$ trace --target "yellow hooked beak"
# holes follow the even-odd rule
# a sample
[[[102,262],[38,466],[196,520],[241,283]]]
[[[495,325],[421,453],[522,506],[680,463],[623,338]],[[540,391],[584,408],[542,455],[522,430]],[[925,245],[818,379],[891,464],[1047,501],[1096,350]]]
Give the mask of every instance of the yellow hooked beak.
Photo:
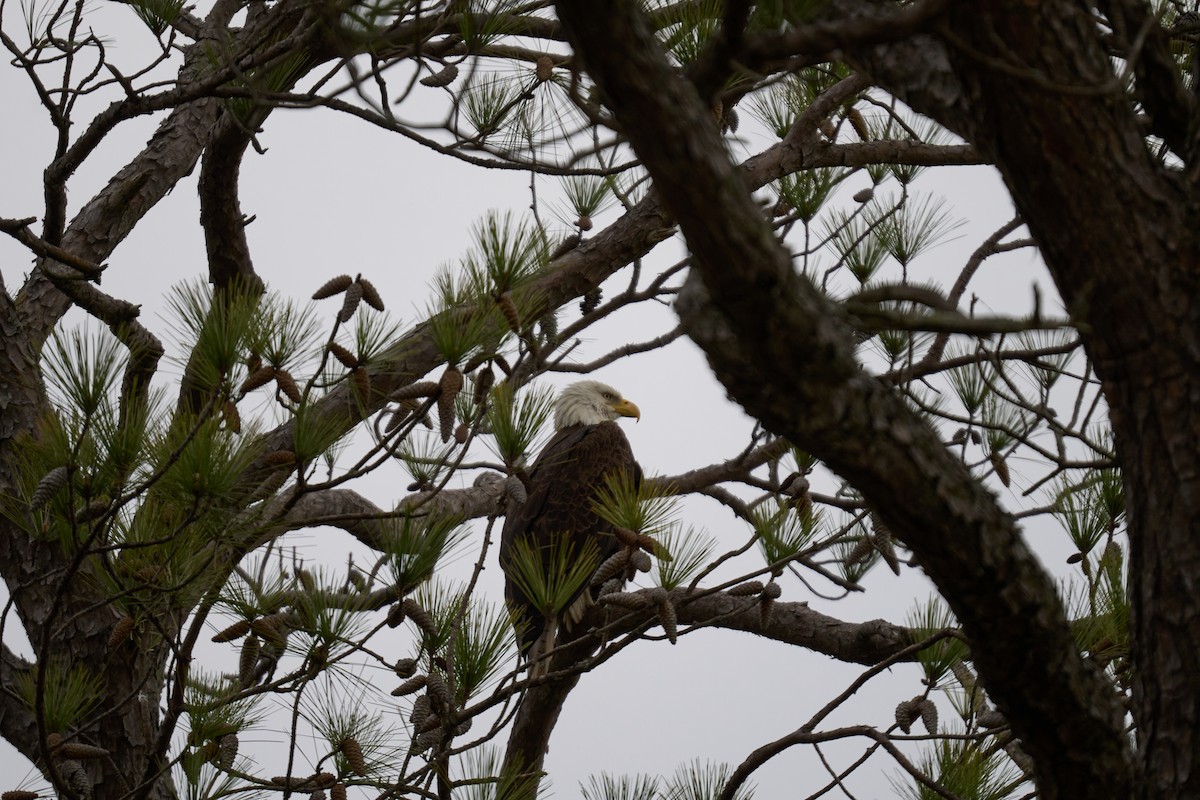
[[[621,416],[632,417],[640,422],[640,409],[634,404],[626,399],[622,399],[612,406],[615,412]]]

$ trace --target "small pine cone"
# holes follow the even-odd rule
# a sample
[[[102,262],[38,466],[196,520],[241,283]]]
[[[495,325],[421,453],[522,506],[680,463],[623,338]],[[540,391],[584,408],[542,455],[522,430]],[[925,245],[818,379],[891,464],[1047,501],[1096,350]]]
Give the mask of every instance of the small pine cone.
[[[376,310],[381,312],[385,310],[385,306],[381,296],[375,286],[368,280],[359,276],[357,280],[362,289],[362,299],[370,306]]]
[[[241,648],[239,660],[239,679],[242,686],[247,688],[255,682],[255,673],[261,650],[261,643],[256,635],[251,635],[246,639]]]
[[[557,315],[554,310],[550,310],[539,319],[539,323],[545,342],[552,347],[557,346],[559,339],[559,331]]]
[[[581,314],[585,316],[590,314],[597,309],[602,300],[602,290],[598,287],[584,294],[579,305]]]
[[[322,789],[317,789],[310,792],[309,800],[326,800],[326,792]]]
[[[302,396],[299,388],[294,378],[287,370],[281,369],[277,369],[274,377],[278,389],[294,403],[299,404],[302,400]]]
[[[423,753],[433,747],[440,741],[442,734],[442,729],[439,727],[435,729],[421,734],[415,738],[409,752],[415,754]]]
[[[251,351],[246,358],[244,362],[249,372],[251,373],[255,372],[262,367],[262,360],[261,355],[256,352]]]
[[[572,233],[565,237],[551,253],[547,261],[553,262],[577,247],[580,243],[582,238],[579,233]]]
[[[420,726],[432,715],[432,702],[428,694],[422,694],[415,700],[409,716],[409,721],[415,726]]]
[[[387,625],[392,628],[396,628],[403,623],[406,617],[406,613],[402,603],[398,602],[390,606],[386,621]]]
[[[320,789],[325,789],[330,787],[337,782],[337,776],[328,772],[321,772],[314,775],[310,780],[313,785]]]
[[[234,433],[240,433],[242,428],[240,414],[235,403],[231,400],[226,400],[222,405],[221,414],[226,427],[230,431]]]
[[[42,508],[58,490],[65,486],[69,475],[67,467],[59,466],[49,471],[37,484],[30,502],[31,507],[35,510]]]
[[[621,593],[603,595],[600,600],[604,605],[614,606],[634,610],[638,610],[646,607],[649,603],[648,598],[641,594]]]
[[[352,371],[351,375],[355,392],[359,401],[365,404],[369,402],[371,391],[371,379],[370,374],[366,368],[359,366]]]
[[[473,388],[473,399],[476,406],[482,405],[487,397],[490,390],[494,383],[495,377],[495,372],[491,366],[487,365],[481,369],[476,373]]]
[[[280,466],[296,463],[296,455],[293,451],[287,450],[277,450],[266,454],[263,458],[263,464],[270,466]]]
[[[601,585],[611,578],[624,573],[632,551],[628,548],[622,548],[599,566],[591,580],[591,586]]]
[[[591,230],[594,226],[591,216],[586,214],[581,214],[576,221],[576,225],[581,231],[586,232]]]
[[[638,533],[630,529],[618,526],[612,526],[612,532],[616,539],[624,546],[633,548],[637,546],[638,542]]]
[[[778,599],[782,593],[781,586],[773,580],[763,587],[762,596],[769,599],[774,600]]]
[[[239,393],[243,395],[247,394],[265,385],[273,380],[276,375],[276,368],[270,365],[263,365],[248,375],[239,388]]]
[[[857,542],[845,558],[845,562],[852,565],[860,563],[866,560],[875,548],[869,536],[863,536]]]
[[[760,625],[764,629],[768,627],[771,619],[775,602],[775,598],[769,596],[765,591],[759,598]]]
[[[445,680],[439,672],[435,671],[431,671],[428,676],[426,684],[427,690],[434,704],[434,709],[447,710],[452,709],[453,705],[449,688]]]
[[[866,142],[870,141],[872,138],[864,117],[856,108],[850,107],[845,115],[861,141]]]
[[[873,187],[867,187],[855,193],[852,198],[856,202],[860,204],[866,203],[873,199],[874,195],[874,191]]]
[[[348,369],[355,369],[360,365],[357,357],[353,353],[343,346],[337,343],[329,343],[327,347],[330,353],[344,366]]]
[[[761,581],[753,580],[732,587],[726,592],[731,596],[756,596],[762,593],[764,587]]]
[[[399,401],[431,397],[437,395],[439,391],[439,384],[429,381],[421,381],[407,385],[396,390],[389,395],[389,399]]]
[[[526,488],[524,484],[517,475],[511,475],[506,478],[504,492],[510,503],[518,505],[523,505],[527,500],[528,496]]]
[[[919,710],[914,704],[913,700],[907,700],[898,704],[895,710],[895,722],[905,734],[910,733],[912,725],[918,716]]]
[[[239,744],[239,740],[236,734],[231,733],[223,736],[218,740],[218,752],[217,765],[224,770],[229,770],[233,768],[238,752]]]
[[[399,659],[395,664],[393,668],[396,673],[400,678],[405,679],[412,677],[416,673],[417,665],[417,660],[412,658],[407,658],[403,659]]]
[[[106,513],[112,504],[107,497],[102,497],[88,503],[86,506],[75,511],[74,518],[77,523],[85,523],[98,519]]]
[[[497,302],[511,330],[515,333],[521,334],[521,320],[517,309],[509,292],[504,292],[497,297]]]
[[[346,800],[347,794],[345,785],[339,782],[333,785],[330,789],[330,800]]]
[[[415,726],[415,733],[422,733],[442,727],[442,720],[435,714],[431,713],[419,724]]]
[[[133,617],[129,615],[125,615],[114,624],[106,643],[109,649],[114,649],[122,644],[129,636],[133,630],[134,626],[134,621]]]
[[[265,641],[275,643],[281,642],[286,638],[283,632],[280,628],[275,614],[270,616],[259,618],[250,622],[250,626],[251,630]]]
[[[936,705],[928,698],[921,698],[917,700],[920,718],[923,725],[929,734],[937,734],[938,730],[938,711]]]
[[[644,534],[638,534],[636,543],[639,548],[644,551],[651,554],[656,558],[662,561],[672,561],[673,559],[670,553],[662,544],[652,537]]]
[[[460,423],[454,430],[453,438],[457,444],[461,445],[466,443],[469,437],[470,429],[465,423]]]
[[[460,736],[465,734],[472,728],[472,719],[466,718],[457,723],[454,728],[452,728],[451,733],[455,736]]]
[[[91,800],[93,793],[92,783],[86,771],[79,762],[71,759],[61,760],[57,765],[58,771],[70,789],[82,800]]]
[[[664,592],[662,596],[657,598],[657,614],[660,622],[667,637],[671,644],[676,644],[678,636],[677,622],[677,616],[675,608],[668,595]]]
[[[10,790],[0,794],[0,800],[36,800],[39,796],[37,792],[26,790]]]
[[[969,433],[970,440],[973,444],[978,445],[982,444],[982,437],[978,430],[971,430]]]
[[[410,694],[423,688],[427,682],[427,675],[417,675],[402,683],[402,684],[390,693],[394,696],[402,696]]]
[[[353,282],[346,290],[344,297],[343,304],[337,315],[338,322],[345,323],[349,321],[357,310],[363,298],[363,286],[359,283]]]
[[[327,298],[343,292],[351,286],[353,279],[348,275],[343,274],[330,279],[315,292],[312,297],[313,301]]]
[[[993,467],[998,478],[1005,487],[1009,487],[1011,482],[1011,475],[1005,458],[1000,452],[992,451],[989,455],[989,459]]]
[[[105,758],[111,755],[110,751],[102,747],[76,742],[68,742],[63,744],[60,750],[60,755],[65,758],[81,760],[88,759]]]
[[[894,545],[889,534],[873,536],[873,541],[876,548],[895,575],[899,576],[901,573],[901,566]]]
[[[355,738],[348,736],[341,741],[340,747],[343,754],[352,771],[359,776],[367,776],[367,767],[361,747]]]
[[[542,55],[537,59],[535,73],[538,81],[543,83],[551,79],[553,72],[554,63],[552,58],[548,55]]]
[[[438,88],[447,86],[455,80],[459,73],[459,68],[453,64],[448,64],[443,69],[438,72],[420,79],[420,83],[424,86]]]
[[[431,641],[436,640],[438,636],[438,629],[431,615],[424,609],[420,605],[417,601],[411,598],[408,598],[403,601],[403,606],[406,614],[422,631],[427,638]]]
[[[641,550],[631,552],[629,560],[630,565],[640,572],[645,573],[649,572],[652,567],[652,563],[649,555]]]
[[[443,442],[449,441],[453,431],[455,420],[455,401],[464,384],[463,373],[456,367],[452,365],[446,368],[439,381],[439,390],[437,401],[441,438]]]
[[[624,585],[624,581],[623,577],[614,577],[602,584],[596,594],[597,599],[602,598],[610,594],[619,593],[623,590]]]

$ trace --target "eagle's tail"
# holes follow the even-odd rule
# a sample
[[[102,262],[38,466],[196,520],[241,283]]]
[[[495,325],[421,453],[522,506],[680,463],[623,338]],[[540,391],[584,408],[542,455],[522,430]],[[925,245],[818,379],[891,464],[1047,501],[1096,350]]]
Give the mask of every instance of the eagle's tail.
[[[544,624],[541,632],[532,644],[527,656],[530,665],[529,678],[541,678],[550,672],[550,665],[552,657],[548,655],[555,645],[557,637],[558,623],[556,616],[549,616],[544,620]]]

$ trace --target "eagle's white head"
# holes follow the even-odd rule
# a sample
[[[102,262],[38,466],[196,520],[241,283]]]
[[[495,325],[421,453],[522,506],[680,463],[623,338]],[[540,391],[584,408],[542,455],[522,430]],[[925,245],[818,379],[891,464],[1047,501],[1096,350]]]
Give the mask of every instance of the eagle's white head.
[[[590,425],[614,420],[622,416],[640,418],[640,412],[636,405],[624,399],[618,391],[608,385],[592,380],[586,380],[569,385],[560,392],[556,403],[555,426],[557,431],[575,425]]]

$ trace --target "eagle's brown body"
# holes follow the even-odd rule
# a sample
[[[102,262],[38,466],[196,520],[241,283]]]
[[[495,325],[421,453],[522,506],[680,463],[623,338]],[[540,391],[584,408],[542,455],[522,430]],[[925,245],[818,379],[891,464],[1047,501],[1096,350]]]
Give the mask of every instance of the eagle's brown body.
[[[572,553],[580,553],[590,541],[598,551],[601,562],[619,549],[619,544],[606,523],[594,511],[595,498],[611,476],[623,474],[640,483],[641,474],[625,434],[614,421],[605,420],[591,424],[573,424],[561,428],[543,449],[530,471],[525,503],[510,505],[502,535],[499,557],[502,568],[509,574],[516,543],[523,540],[545,555],[556,541],[565,541]],[[506,582],[506,601],[518,619],[518,632],[522,651],[533,661],[553,645],[559,620],[545,618],[544,612],[528,599],[510,577]],[[637,407],[627,404],[635,414]],[[587,591],[585,587],[576,597]]]

